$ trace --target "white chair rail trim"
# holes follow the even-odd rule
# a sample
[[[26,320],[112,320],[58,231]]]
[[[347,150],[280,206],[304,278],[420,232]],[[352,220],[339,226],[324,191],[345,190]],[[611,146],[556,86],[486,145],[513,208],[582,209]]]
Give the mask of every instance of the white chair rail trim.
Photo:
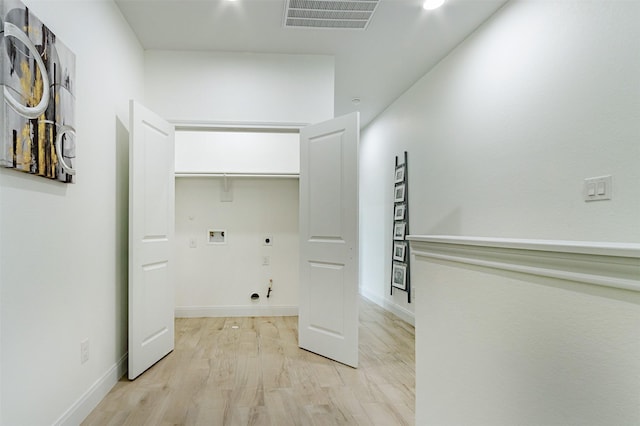
[[[406,238],[410,241],[411,254],[419,258],[433,259],[491,268],[603,286],[635,291],[640,291],[640,244],[622,243],[513,239],[428,235],[411,235]]]

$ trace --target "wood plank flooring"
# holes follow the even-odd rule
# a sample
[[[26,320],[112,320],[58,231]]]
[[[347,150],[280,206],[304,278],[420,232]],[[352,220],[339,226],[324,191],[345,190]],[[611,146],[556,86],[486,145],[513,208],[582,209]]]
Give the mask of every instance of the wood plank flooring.
[[[176,319],[176,349],[133,382],[123,377],[82,424],[86,426],[145,425],[263,425],[267,426],[306,425],[413,425],[415,408],[415,365],[414,328],[365,299],[360,300],[360,368],[354,369],[297,348],[297,317],[217,318]]]

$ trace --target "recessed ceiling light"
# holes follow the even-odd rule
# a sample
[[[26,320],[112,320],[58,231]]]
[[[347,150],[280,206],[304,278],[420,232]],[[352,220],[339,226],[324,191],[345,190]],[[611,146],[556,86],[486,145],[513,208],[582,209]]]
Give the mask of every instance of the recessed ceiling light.
[[[438,8],[443,5],[445,0],[425,0],[423,4],[423,8],[426,10],[433,10]]]
[[[354,105],[359,105],[361,101],[362,100],[358,97],[354,97],[351,101]]]

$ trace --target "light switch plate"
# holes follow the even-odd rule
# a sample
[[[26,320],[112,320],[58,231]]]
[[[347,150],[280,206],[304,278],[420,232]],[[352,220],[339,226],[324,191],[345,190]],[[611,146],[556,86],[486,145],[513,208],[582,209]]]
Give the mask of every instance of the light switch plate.
[[[591,201],[608,200],[612,199],[612,175],[603,176],[584,179],[583,196],[584,200],[588,202]]]

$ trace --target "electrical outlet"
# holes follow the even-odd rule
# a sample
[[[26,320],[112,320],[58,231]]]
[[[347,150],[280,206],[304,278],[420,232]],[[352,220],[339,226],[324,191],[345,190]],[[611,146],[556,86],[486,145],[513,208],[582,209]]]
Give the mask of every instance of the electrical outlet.
[[[262,259],[262,265],[265,266],[271,265],[270,264],[270,257],[268,256],[263,256]]]
[[[189,241],[189,247],[192,248],[197,248],[197,239],[195,238],[190,238]]]
[[[88,338],[80,342],[81,362],[81,364],[88,362],[90,353],[89,350],[89,340]]]

